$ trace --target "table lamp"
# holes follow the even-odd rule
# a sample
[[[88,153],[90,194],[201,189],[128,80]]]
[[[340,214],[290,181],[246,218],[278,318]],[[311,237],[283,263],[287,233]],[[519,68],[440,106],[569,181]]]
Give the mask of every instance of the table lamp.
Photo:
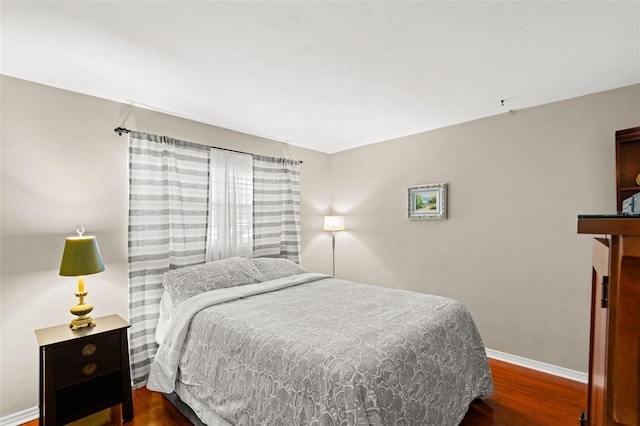
[[[84,297],[88,294],[85,290],[84,283],[84,276],[101,272],[105,269],[96,240],[94,236],[83,236],[84,228],[80,225],[76,230],[78,236],[65,238],[66,240],[59,273],[60,276],[78,276],[78,292],[74,294],[79,298],[79,302],[69,310],[70,312],[77,317],[72,320],[69,326],[74,330],[84,327],[96,326],[94,320],[88,315],[93,309],[93,305],[84,301]]]

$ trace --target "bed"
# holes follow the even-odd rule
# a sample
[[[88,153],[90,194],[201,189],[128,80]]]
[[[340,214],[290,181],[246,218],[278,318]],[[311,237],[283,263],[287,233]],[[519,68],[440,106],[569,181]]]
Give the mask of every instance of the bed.
[[[232,258],[176,270],[165,274],[160,319],[156,333],[159,349],[152,363],[147,386],[150,390],[176,395],[193,410],[202,423],[209,425],[455,425],[461,422],[472,400],[492,394],[493,386],[484,346],[471,315],[461,303],[448,298],[351,282],[311,272],[285,259]]]

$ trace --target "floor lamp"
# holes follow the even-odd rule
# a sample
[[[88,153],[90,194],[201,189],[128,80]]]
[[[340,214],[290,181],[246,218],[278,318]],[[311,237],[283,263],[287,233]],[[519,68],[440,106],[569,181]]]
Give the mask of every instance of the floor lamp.
[[[337,216],[325,216],[324,218],[323,231],[332,231],[332,249],[333,255],[332,260],[333,270],[333,275],[335,278],[335,231],[344,231],[345,229],[344,220],[343,216]]]

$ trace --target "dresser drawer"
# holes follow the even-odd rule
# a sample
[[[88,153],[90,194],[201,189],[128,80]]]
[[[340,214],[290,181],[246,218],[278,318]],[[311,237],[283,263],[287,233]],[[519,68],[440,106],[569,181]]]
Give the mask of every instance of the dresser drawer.
[[[119,356],[120,352],[120,335],[117,333],[107,333],[99,335],[93,336],[77,340],[65,345],[53,349],[51,354],[55,368],[78,364],[83,364],[96,358],[108,355],[114,355]]]

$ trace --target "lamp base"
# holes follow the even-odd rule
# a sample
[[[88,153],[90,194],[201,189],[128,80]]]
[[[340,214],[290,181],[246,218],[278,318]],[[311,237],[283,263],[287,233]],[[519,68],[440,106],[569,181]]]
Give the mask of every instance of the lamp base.
[[[92,317],[88,317],[73,319],[69,325],[69,327],[73,330],[77,330],[84,327],[92,327],[96,325]]]
[[[84,292],[82,293],[76,293],[76,295],[80,300],[78,304],[70,308],[70,312],[77,317],[71,321],[69,326],[72,330],[76,330],[80,328],[87,327],[92,327],[96,325],[93,318],[88,315],[93,309],[93,305],[89,303],[84,302],[84,297],[89,293]]]

